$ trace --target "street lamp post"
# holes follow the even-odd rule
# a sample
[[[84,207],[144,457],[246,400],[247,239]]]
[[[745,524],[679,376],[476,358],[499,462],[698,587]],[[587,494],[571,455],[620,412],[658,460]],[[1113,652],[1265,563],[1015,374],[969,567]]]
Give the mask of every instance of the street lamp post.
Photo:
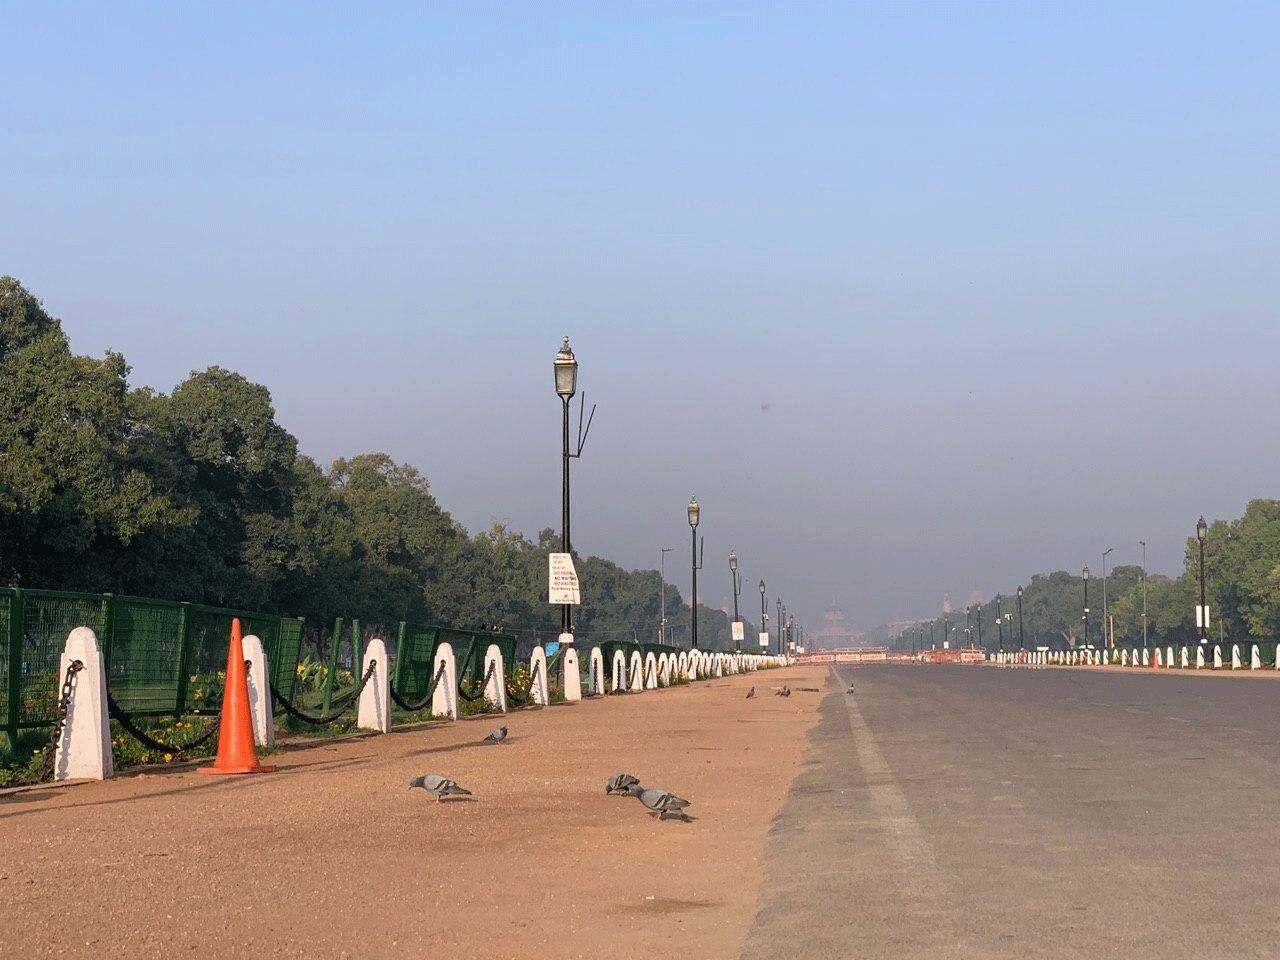
[[[691,570],[692,574],[691,636],[691,649],[698,650],[697,574],[702,565],[699,556],[699,540],[697,532],[697,528],[700,521],[700,509],[695,497],[691,498],[687,510],[688,522],[691,528],[692,548]]]
[[[1113,647],[1112,631],[1109,618],[1108,595],[1107,589],[1108,583],[1107,557],[1115,548],[1109,548],[1102,554],[1103,568],[1103,579],[1102,583],[1103,589],[1103,648],[1108,649]]]
[[[1200,644],[1207,644],[1207,636],[1209,629],[1208,609],[1206,599],[1205,564],[1204,559],[1204,547],[1207,536],[1207,523],[1202,515],[1196,524],[1196,530],[1199,552],[1199,588],[1200,602],[1197,614],[1197,625],[1200,629],[1201,635]]]
[[[738,605],[741,583],[741,579],[738,568],[738,560],[735,552],[731,551],[729,558],[729,566],[731,573],[734,607],[734,625],[741,624]],[[741,641],[735,636],[734,641],[735,651],[741,652]]]
[[[1003,653],[1004,647],[1003,612],[1002,614],[1001,594],[996,594],[996,605],[999,651]]]
[[[570,524],[570,401],[576,393],[578,365],[567,336],[554,360],[555,389],[562,402],[563,425],[562,472],[562,529],[561,548],[564,553],[571,553]],[[572,634],[572,617],[570,604],[561,604],[561,633]]]
[[[665,556],[668,552],[672,552],[673,548],[660,548],[660,610],[659,643],[665,645],[666,640],[665,633],[665,628],[667,621],[665,614]]]
[[[767,623],[766,594],[766,583],[762,578],[758,584],[761,600],[761,613],[760,632],[767,637]],[[767,645],[764,652],[767,653]]]
[[[982,618],[981,617],[981,603],[974,604],[976,624],[976,644],[978,649],[983,649],[981,629]]]
[[[1139,542],[1142,549],[1142,635],[1144,649],[1148,646],[1147,590],[1147,545],[1145,540]]]
[[[1026,649],[1025,642],[1023,614],[1023,586],[1017,587],[1017,600],[1019,633],[1019,647],[1022,651]]]
[[[1089,620],[1088,591],[1088,583],[1090,576],[1090,572],[1087,564],[1083,569],[1082,573],[1084,596],[1083,614],[1082,618],[1083,626],[1083,645],[1087,650],[1089,642],[1088,638]]]
[[[780,596],[776,600],[776,608],[777,614],[776,629],[778,636],[779,654],[785,656],[785,644],[783,636],[785,621],[783,612],[784,606]]]

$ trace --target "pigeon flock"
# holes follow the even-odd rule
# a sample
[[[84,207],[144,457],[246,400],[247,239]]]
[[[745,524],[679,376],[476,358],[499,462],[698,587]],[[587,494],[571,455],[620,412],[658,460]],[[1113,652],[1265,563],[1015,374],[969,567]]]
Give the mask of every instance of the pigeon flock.
[[[694,819],[685,812],[690,802],[664,789],[644,787],[638,778],[628,773],[616,773],[606,781],[606,794],[612,796],[628,796],[638,798],[651,817],[661,821],[672,819],[691,823]],[[410,789],[421,788],[436,797],[437,803],[449,798],[471,797],[471,792],[453,780],[436,774],[418,776],[409,782]],[[507,740],[509,731],[507,726],[502,726],[482,738],[481,744],[501,744]],[[775,696],[790,697],[791,689],[784,685],[775,689]],[[756,695],[756,687],[752,685],[746,694],[746,699],[753,699]]]

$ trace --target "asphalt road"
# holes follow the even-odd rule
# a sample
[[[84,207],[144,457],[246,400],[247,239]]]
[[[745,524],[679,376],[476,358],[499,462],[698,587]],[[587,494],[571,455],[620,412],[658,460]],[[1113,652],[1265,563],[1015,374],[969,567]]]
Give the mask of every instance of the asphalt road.
[[[830,677],[808,759],[769,835],[762,903],[742,954],[746,958],[1159,958],[1280,957],[1280,679],[940,666],[846,666]]]

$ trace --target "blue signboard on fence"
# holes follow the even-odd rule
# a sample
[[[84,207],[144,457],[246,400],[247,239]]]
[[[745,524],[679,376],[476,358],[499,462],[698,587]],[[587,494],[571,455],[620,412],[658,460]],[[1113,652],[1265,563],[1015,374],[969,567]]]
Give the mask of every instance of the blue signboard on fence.
[[[560,643],[557,641],[548,641],[545,645],[545,655],[549,658],[558,653],[560,649]]]

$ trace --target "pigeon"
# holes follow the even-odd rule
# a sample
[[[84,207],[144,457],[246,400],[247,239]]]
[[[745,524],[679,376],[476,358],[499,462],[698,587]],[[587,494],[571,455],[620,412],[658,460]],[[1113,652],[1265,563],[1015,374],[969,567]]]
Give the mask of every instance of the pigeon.
[[[629,787],[629,793],[639,799],[648,810],[651,817],[656,817],[660,820],[675,819],[690,822],[691,818],[684,812],[684,808],[689,806],[689,802],[667,791],[659,789],[646,789],[638,783]]]
[[[508,730],[507,726],[503,726],[484,737],[482,742],[486,742],[501,743],[507,738]]]
[[[751,699],[755,697],[755,688],[753,685],[749,690],[746,695],[746,699]]]
[[[775,696],[790,697],[791,692],[788,686],[783,686],[777,689]]]
[[[417,777],[410,781],[410,789],[420,787],[435,795],[439,803],[447,796],[470,796],[472,792],[460,786],[451,779],[434,774]]]
[[[851,695],[854,693],[854,687],[851,683],[847,690],[846,689],[846,694]]]
[[[623,796],[630,795],[630,788],[634,785],[639,785],[639,780],[635,777],[627,773],[618,773],[609,778],[606,785],[606,794]]]

